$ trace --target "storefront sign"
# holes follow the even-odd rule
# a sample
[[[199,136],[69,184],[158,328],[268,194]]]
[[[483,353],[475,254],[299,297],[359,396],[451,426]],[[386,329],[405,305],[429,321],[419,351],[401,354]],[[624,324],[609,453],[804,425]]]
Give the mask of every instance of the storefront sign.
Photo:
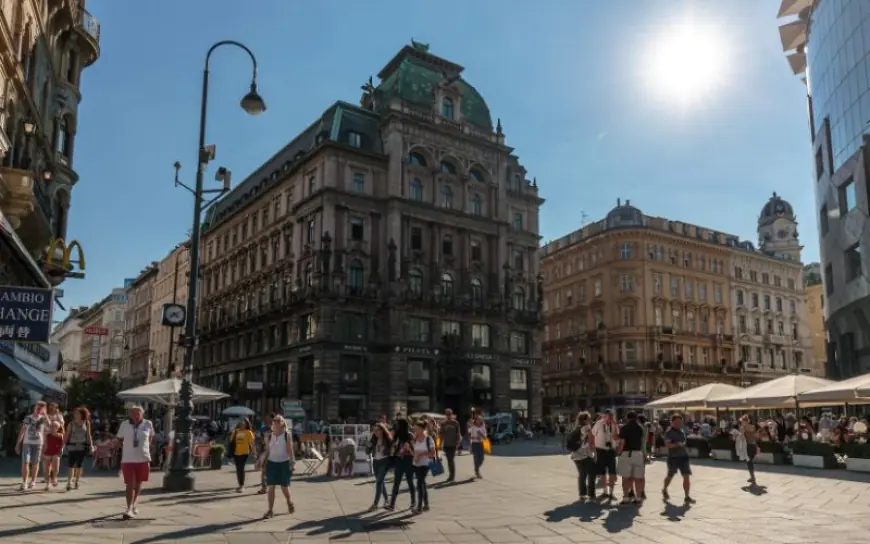
[[[474,361],[494,362],[498,359],[497,355],[489,353],[485,353],[467,352],[462,356],[466,359]]]
[[[13,356],[17,359],[27,364],[44,372],[52,372],[56,371],[58,366],[59,344],[23,343],[14,343]]]
[[[341,346],[341,349],[345,351],[350,351],[364,353],[369,351],[367,346],[358,345],[346,344]]]
[[[539,364],[539,358],[511,358],[511,365],[524,366],[535,366]]]
[[[430,356],[438,354],[437,350],[433,350],[428,348],[423,347],[401,346],[395,346],[395,352],[398,353],[412,355],[421,355]]]
[[[53,303],[53,289],[46,289],[11,286],[0,286],[0,340],[11,340],[19,342],[28,342],[48,343],[51,331]]]
[[[263,382],[255,381],[250,381],[246,382],[246,389],[250,391],[261,391],[263,388]]]
[[[84,253],[79,242],[74,239],[68,246],[63,238],[55,238],[49,245],[45,262],[48,267],[52,267],[57,266],[66,271],[73,271],[72,264],[76,264],[81,272],[84,272],[86,266]],[[78,260],[72,260],[71,256],[73,249],[77,250]],[[59,258],[60,262],[56,262]]]
[[[94,326],[89,326],[84,329],[84,334],[88,335],[97,336],[107,336],[109,332],[109,328]]]

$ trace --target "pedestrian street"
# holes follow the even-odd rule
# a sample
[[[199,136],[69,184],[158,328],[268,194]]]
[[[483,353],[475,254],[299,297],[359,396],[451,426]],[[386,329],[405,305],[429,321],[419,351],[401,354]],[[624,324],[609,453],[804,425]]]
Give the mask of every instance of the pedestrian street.
[[[261,520],[266,499],[255,491],[256,472],[248,472],[248,486],[243,494],[235,494],[233,470],[199,471],[197,492],[167,495],[160,490],[160,477],[152,478],[142,499],[139,518],[122,522],[123,500],[121,478],[105,473],[87,478],[79,491],[35,491],[21,494],[7,464],[0,482],[0,543],[195,543],[358,542],[454,543],[458,544],[531,542],[541,544],[616,542],[687,543],[768,543],[859,542],[870,529],[870,476],[787,467],[760,467],[758,475],[759,489],[747,489],[745,469],[737,463],[706,461],[695,465],[692,494],[698,503],[688,508],[682,506],[678,480],[671,487],[672,505],[663,505],[659,493],[665,463],[657,461],[648,467],[648,500],[642,508],[572,504],[576,499],[576,473],[568,457],[556,454],[558,445],[519,444],[498,447],[483,467],[484,480],[469,481],[472,470],[469,455],[459,457],[457,482],[446,486],[440,476],[430,491],[431,511],[416,516],[407,511],[408,497],[400,494],[395,512],[366,512],[373,498],[370,478],[296,480],[292,487],[297,512],[292,517],[278,506],[274,519]]]

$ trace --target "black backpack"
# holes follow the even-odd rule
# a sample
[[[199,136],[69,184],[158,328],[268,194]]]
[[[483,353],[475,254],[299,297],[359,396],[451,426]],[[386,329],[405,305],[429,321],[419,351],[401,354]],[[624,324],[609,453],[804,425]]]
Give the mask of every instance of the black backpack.
[[[582,427],[579,426],[574,428],[568,436],[566,442],[567,449],[572,452],[576,451],[582,447],[583,445]]]

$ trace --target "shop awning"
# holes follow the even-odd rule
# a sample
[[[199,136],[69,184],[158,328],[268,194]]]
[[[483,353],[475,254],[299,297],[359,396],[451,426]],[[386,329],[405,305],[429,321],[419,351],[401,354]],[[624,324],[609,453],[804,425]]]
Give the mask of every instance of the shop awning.
[[[25,388],[44,395],[52,394],[57,395],[66,395],[66,391],[58,384],[51,379],[48,375],[41,371],[32,367],[5,353],[0,352],[0,363],[7,368],[20,380]]]

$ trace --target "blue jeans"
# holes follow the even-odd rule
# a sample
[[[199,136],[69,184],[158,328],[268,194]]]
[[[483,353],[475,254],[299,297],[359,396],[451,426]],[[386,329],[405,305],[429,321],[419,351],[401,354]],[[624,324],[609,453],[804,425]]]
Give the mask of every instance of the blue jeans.
[[[394,480],[390,504],[394,507],[398,495],[401,483],[403,478],[407,480],[412,505],[416,503],[416,496],[414,482],[414,467],[411,457],[401,457],[396,459],[394,474]]]
[[[385,503],[389,500],[385,482],[386,475],[388,471],[390,459],[387,458],[373,460],[373,469],[376,480],[375,481],[375,492],[374,503],[376,506],[379,502],[382,495]]]
[[[480,442],[471,442],[471,452],[473,457],[473,461],[475,474],[479,474],[479,470],[483,463],[485,457],[483,448],[483,444]]]

